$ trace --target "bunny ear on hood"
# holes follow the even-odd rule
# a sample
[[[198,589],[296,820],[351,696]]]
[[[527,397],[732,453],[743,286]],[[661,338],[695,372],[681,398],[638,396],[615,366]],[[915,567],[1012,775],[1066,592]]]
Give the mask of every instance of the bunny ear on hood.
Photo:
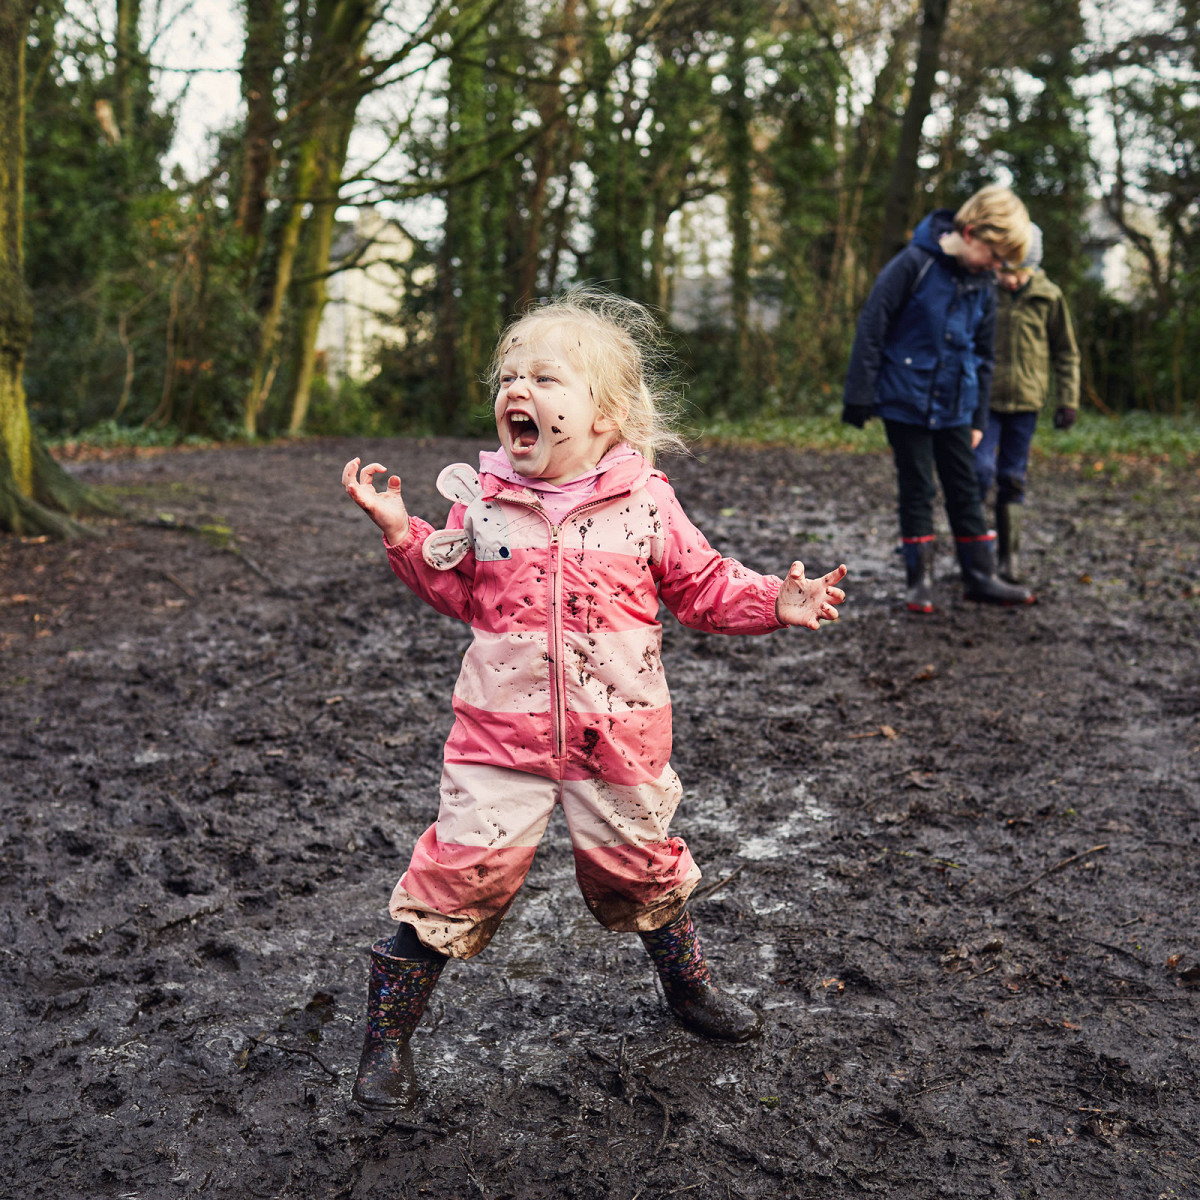
[[[443,529],[429,535],[422,547],[422,556],[427,565],[436,570],[443,571],[450,570],[464,558],[471,546],[471,539],[464,529]]]
[[[450,570],[464,558],[471,546],[470,536],[463,529],[443,529],[430,535],[422,546],[422,558],[431,568],[441,571]],[[482,488],[478,474],[469,464],[455,463],[446,467],[440,472],[436,482],[437,491],[445,498],[457,503],[468,505],[482,494]]]
[[[446,467],[440,472],[436,482],[437,491],[445,498],[465,505],[470,503],[482,494],[482,488],[478,474],[469,464],[455,463]]]

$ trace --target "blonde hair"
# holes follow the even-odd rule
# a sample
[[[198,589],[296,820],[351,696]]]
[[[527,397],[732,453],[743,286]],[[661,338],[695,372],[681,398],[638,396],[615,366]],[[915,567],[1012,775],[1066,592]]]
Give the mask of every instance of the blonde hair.
[[[633,301],[596,287],[578,286],[530,308],[502,331],[490,364],[488,382],[494,392],[498,386],[501,363],[513,345],[532,345],[558,332],[567,331],[573,336],[561,338],[562,346],[582,370],[599,413],[617,423],[613,444],[626,441],[652,464],[657,451],[686,449],[673,427],[681,400],[670,370],[670,352],[661,327],[647,308]]]
[[[976,236],[988,243],[1008,264],[1017,265],[1024,261],[1032,238],[1030,217],[1025,205],[1010,189],[1002,185],[990,185],[975,193],[960,207],[955,216],[955,228],[961,235],[970,227]]]

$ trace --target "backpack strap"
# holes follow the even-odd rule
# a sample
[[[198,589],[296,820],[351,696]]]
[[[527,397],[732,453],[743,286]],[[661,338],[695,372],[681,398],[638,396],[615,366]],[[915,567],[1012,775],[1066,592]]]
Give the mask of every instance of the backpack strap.
[[[932,265],[934,260],[932,254],[927,254],[925,261],[918,272],[909,291],[909,299],[914,295]]]

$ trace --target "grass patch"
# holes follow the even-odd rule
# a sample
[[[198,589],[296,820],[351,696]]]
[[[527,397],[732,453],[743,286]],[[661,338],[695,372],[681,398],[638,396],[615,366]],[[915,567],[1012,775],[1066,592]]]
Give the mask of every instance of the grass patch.
[[[162,429],[122,425],[111,419],[97,424],[70,436],[45,440],[46,444],[58,459],[68,460],[119,453],[125,451],[174,449],[181,446],[204,447],[217,445],[212,439],[182,433],[174,427]]]
[[[1085,411],[1069,432],[1052,429],[1052,413],[1045,411],[1034,442],[1034,453],[1040,457],[1073,459],[1093,463],[1128,464],[1138,462],[1163,462],[1178,466],[1200,466],[1200,418],[1187,417],[1180,419],[1141,412],[1112,417]],[[723,419],[707,421],[693,429],[693,438],[703,444],[751,445],[779,445],[798,449],[860,453],[878,452],[888,448],[881,420],[870,420],[862,431],[840,423],[840,412],[809,416],[760,415],[738,420]]]
[[[882,422],[872,419],[863,430],[841,423],[839,413],[792,417],[771,412],[738,419],[718,418],[697,421],[687,432],[690,439],[706,444],[747,445],[777,445],[800,449],[860,453],[874,452],[888,448]]]
[[[1054,431],[1047,416],[1040,424],[1034,447],[1041,455],[1074,458],[1099,462],[1110,460],[1122,462],[1157,461],[1179,466],[1200,466],[1200,419],[1193,417],[1176,418],[1143,412],[1133,412],[1119,416],[1107,416],[1095,413],[1083,413],[1075,426],[1069,431]]]

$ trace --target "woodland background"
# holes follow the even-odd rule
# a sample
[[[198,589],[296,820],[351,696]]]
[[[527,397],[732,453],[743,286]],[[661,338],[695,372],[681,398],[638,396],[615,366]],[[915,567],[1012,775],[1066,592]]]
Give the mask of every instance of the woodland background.
[[[1200,408],[1200,104],[1200,3],[1055,0],[623,0],[244,0],[240,119],[222,133],[198,172],[166,167],[178,116],[162,85],[191,66],[162,60],[158,47],[166,5],[143,0],[4,0],[0,75],[23,65],[20,88],[7,98],[3,151],[7,210],[0,332],[6,372],[16,360],[35,441],[124,428],[165,439],[259,437],[288,433],[467,433],[481,430],[482,375],[498,326],[526,302],[577,280],[599,281],[669,313],[698,271],[718,280],[718,296],[674,333],[695,424],[767,414],[785,417],[835,412],[856,314],[878,268],[931,206],[955,206],[986,181],[1011,182],[1046,233],[1046,263],[1071,300],[1085,357],[1085,408],[1195,416]],[[398,337],[370,379],[329,385],[314,344],[330,271],[334,223],[362,205],[376,205],[408,233]],[[1097,202],[1122,231],[1137,269],[1135,291],[1117,299],[1085,275],[1086,214]]]

